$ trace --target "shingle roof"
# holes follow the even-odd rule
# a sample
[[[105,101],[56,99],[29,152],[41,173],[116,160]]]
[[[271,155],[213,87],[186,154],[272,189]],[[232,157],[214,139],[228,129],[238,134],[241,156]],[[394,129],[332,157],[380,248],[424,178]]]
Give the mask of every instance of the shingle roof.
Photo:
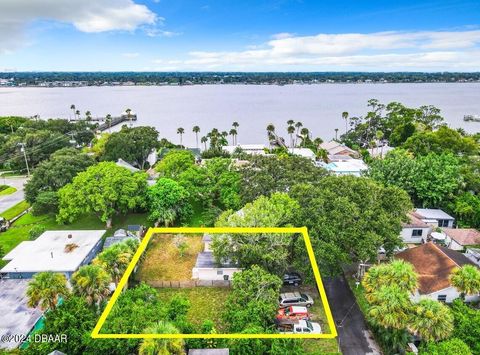
[[[396,254],[396,258],[404,260],[411,263],[414,267],[418,275],[419,289],[419,294],[429,294],[447,288],[451,285],[449,280],[451,272],[456,268],[467,264],[474,265],[470,260],[460,253],[437,245],[431,242],[406,250]]]
[[[461,228],[456,229],[450,228],[443,228],[443,232],[454,240],[461,245],[475,245],[480,244],[480,233],[477,229]]]
[[[403,227],[408,228],[416,228],[414,227],[421,228],[426,228],[430,227],[430,226],[421,220],[415,213],[412,212],[408,214],[409,220],[409,222],[403,224]]]

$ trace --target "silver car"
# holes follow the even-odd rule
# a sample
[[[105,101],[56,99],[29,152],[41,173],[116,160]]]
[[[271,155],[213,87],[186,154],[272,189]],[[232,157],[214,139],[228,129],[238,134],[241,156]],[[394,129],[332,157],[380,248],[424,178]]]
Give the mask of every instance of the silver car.
[[[312,297],[305,293],[295,292],[286,292],[288,293],[284,293],[280,294],[279,299],[279,307],[298,306],[302,306],[309,307],[313,305],[314,303]]]

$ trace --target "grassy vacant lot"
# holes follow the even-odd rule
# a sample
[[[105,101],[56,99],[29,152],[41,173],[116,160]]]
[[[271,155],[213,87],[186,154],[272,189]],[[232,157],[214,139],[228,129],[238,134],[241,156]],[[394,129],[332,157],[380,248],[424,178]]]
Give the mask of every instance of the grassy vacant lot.
[[[203,250],[202,236],[198,235],[183,235],[161,234],[159,235],[154,235],[150,241],[146,251],[144,261],[142,262],[136,275],[137,279],[148,283],[150,281],[187,281],[192,279],[192,269],[195,264],[197,254]],[[186,244],[184,254],[181,256],[181,251],[177,244],[182,241]]]
[[[17,191],[17,189],[13,187],[6,185],[0,185],[0,196],[9,195]]]
[[[161,288],[157,289],[161,300],[168,302],[173,296],[178,295],[184,296],[190,300],[190,308],[187,317],[189,321],[197,325],[201,325],[206,320],[210,320],[214,322],[219,333],[225,331],[221,316],[224,305],[230,290],[229,288],[218,287],[198,287],[194,288]]]
[[[7,253],[22,241],[28,240],[28,232],[33,226],[39,224],[44,226],[48,230],[82,230],[105,229],[105,224],[94,216],[85,216],[80,218],[75,222],[71,224],[58,224],[55,219],[55,215],[46,215],[34,216],[31,212],[26,214],[16,221],[10,229],[4,233],[0,233],[0,245],[3,249],[3,253]],[[138,224],[146,225],[146,214],[129,214],[114,217],[113,222],[113,228],[107,231],[106,236],[112,235],[114,231],[120,228],[125,228],[129,225]],[[6,262],[0,259],[0,268],[4,266]]]
[[[30,207],[28,203],[25,201],[23,201],[13,206],[9,209],[0,214],[0,216],[5,218],[5,219],[9,220],[15,217]]]

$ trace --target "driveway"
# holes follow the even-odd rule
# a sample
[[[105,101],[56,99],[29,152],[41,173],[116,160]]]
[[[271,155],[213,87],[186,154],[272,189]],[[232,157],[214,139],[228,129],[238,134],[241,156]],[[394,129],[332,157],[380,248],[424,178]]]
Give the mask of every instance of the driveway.
[[[369,332],[362,313],[357,304],[354,296],[347,282],[343,276],[332,278],[324,278],[323,281],[328,299],[336,325],[338,333],[338,340],[342,353],[346,355],[382,354],[379,348],[372,338]]]
[[[14,193],[9,195],[4,196],[0,196],[0,213],[1,213],[15,205],[24,200],[24,184],[28,179],[25,177],[0,177],[0,184],[8,185],[16,188],[18,190]]]

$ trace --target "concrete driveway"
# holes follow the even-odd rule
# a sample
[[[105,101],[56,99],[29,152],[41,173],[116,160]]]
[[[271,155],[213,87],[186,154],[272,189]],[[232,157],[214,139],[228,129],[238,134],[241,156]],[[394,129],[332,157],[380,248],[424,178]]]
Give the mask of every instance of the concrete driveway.
[[[26,177],[0,177],[0,184],[8,185],[16,188],[18,190],[14,193],[9,195],[4,196],[0,196],[0,213],[1,213],[15,205],[24,200],[24,185],[27,180]]]
[[[373,339],[368,330],[364,317],[357,304],[354,296],[347,282],[343,276],[332,278],[324,278],[323,281],[338,333],[338,341],[343,355],[349,355],[381,354],[380,349]]]

